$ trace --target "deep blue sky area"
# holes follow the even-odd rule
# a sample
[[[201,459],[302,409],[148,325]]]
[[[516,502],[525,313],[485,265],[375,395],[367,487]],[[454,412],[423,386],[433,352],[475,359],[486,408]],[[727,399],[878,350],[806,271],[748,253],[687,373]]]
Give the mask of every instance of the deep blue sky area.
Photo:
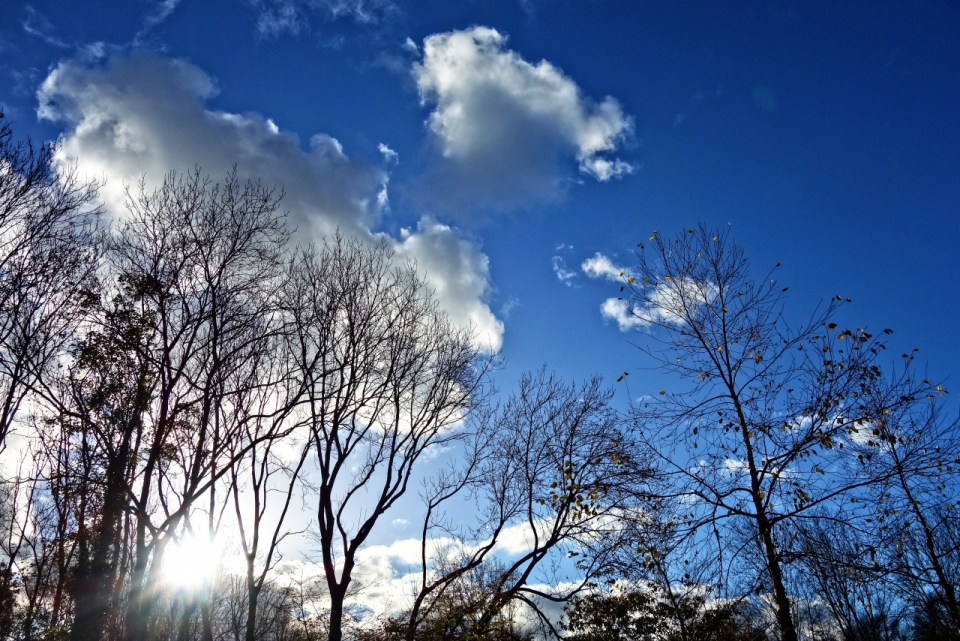
[[[207,111],[268,119],[309,151],[314,133],[336,137],[350,163],[369,165],[389,174],[389,206],[367,232],[384,232],[396,240],[425,220],[441,223],[477,256],[487,257],[486,286],[471,295],[503,324],[504,385],[524,371],[544,364],[573,379],[600,372],[611,379],[643,363],[627,340],[639,340],[600,315],[600,303],[618,292],[616,283],[589,279],[579,266],[598,252],[627,267],[635,244],[656,229],[668,234],[701,222],[731,228],[761,275],[781,261],[780,282],[790,286],[787,315],[802,321],[819,302],[839,293],[854,300],[841,319],[851,325],[893,329],[892,355],[920,346],[921,361],[956,394],[959,358],[960,272],[955,252],[960,232],[960,5],[949,2],[735,2],[572,0],[408,1],[404,0],[10,1],[0,17],[0,104],[21,137],[74,140],[80,166],[98,153],[98,168],[114,166],[114,152],[77,134],[96,113],[38,121],[39,90],[57,69],[68,69],[75,82],[58,85],[57,103],[98,104],[92,96],[143,90],[113,78],[87,90],[90,74],[145,50],[162,61],[183,60],[213,80],[218,94],[194,100]],[[590,115],[611,96],[625,126],[600,152],[587,152],[559,111],[542,110],[526,91],[530,65],[548,62],[577,93],[570,103]],[[425,38],[487,26],[504,38],[449,92],[428,90],[415,65],[427,67]],[[431,125],[445,101],[465,107],[482,133],[460,157],[455,132],[438,133]],[[633,169],[604,179],[583,169],[583,158],[617,158]],[[191,166],[200,161],[181,145],[138,172]],[[157,128],[162,141],[171,135],[148,117],[136,126]],[[110,123],[118,127],[139,113],[125,110]],[[631,388],[659,385],[643,373]],[[381,142],[397,153],[397,163],[377,149]],[[287,23],[266,26],[270,17],[289,16]],[[446,62],[460,54],[450,47]],[[162,124],[176,129],[176,117]]]

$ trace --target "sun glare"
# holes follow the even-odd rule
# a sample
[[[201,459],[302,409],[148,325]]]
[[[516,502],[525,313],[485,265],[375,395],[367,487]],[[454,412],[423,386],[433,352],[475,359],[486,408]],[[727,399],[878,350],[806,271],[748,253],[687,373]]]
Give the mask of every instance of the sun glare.
[[[205,538],[186,537],[171,544],[165,552],[163,563],[165,581],[174,586],[186,589],[195,589],[212,581],[220,561],[221,556],[220,551],[215,545]]]

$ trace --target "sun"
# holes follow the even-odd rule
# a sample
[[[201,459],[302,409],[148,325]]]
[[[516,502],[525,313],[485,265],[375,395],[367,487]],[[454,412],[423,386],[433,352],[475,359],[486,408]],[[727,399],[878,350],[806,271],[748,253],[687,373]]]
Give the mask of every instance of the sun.
[[[189,590],[194,590],[211,583],[221,562],[221,551],[216,544],[205,537],[195,537],[191,535],[187,535],[173,542],[166,550],[163,560],[163,574],[165,582],[176,587]]]

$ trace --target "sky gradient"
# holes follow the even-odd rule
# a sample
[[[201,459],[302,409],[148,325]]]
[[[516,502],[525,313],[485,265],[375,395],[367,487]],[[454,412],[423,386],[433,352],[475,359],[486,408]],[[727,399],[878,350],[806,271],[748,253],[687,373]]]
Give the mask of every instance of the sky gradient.
[[[893,327],[891,359],[918,346],[929,377],[946,381],[952,395],[960,352],[960,265],[956,250],[960,229],[960,4],[939,2],[718,2],[617,0],[500,0],[447,2],[395,0],[92,0],[13,2],[0,19],[0,104],[19,136],[62,141],[62,161],[106,182],[101,192],[110,217],[123,216],[124,185],[198,167],[218,180],[235,162],[240,173],[285,190],[283,206],[302,241],[341,232],[372,242],[389,242],[400,259],[416,260],[454,320],[475,325],[482,343],[499,349],[506,365],[498,380],[507,391],[522,372],[545,365],[568,379],[631,372],[631,394],[665,387],[629,343],[642,341],[643,328],[626,333],[600,308],[619,288],[603,274],[632,265],[632,248],[656,229],[668,235],[697,224],[730,227],[761,277],[779,262],[778,280],[790,288],[786,318],[802,323],[822,301],[839,294],[852,299],[839,322],[876,331]]]

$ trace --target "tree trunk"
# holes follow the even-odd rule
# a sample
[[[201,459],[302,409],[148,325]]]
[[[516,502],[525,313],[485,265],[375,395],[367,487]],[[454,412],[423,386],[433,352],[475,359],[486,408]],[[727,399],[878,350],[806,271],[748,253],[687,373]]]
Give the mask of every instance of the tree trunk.
[[[190,637],[190,631],[192,620],[196,612],[197,606],[198,605],[196,596],[191,596],[189,601],[182,614],[177,637],[177,641],[189,641]]]
[[[328,586],[330,594],[330,624],[329,641],[342,641],[343,631],[343,623],[344,603],[354,564],[354,556],[348,551],[345,555],[340,582],[330,581],[331,576],[335,579],[335,573],[328,572]],[[332,561],[328,567],[333,568]]]
[[[790,603],[785,587],[776,548],[772,535],[772,529],[764,514],[760,514],[757,518],[773,590],[774,599],[776,606],[776,614],[782,641],[799,641],[792,615]]]
[[[202,637],[203,641],[213,641],[212,624],[209,601],[209,592],[202,597],[200,604],[202,629]]]
[[[114,599],[113,588],[115,584],[114,546],[118,543],[117,537],[126,502],[125,479],[129,454],[129,432],[128,430],[120,449],[115,459],[110,461],[107,473],[107,483],[104,494],[104,505],[101,520],[92,541],[92,558],[82,581],[83,585],[77,592],[75,598],[76,615],[71,637],[75,641],[102,637]]]
[[[253,559],[248,559],[247,577],[248,597],[246,623],[246,632],[245,641],[255,641],[256,611],[260,590],[253,580]]]
[[[342,627],[343,607],[346,589],[338,586],[334,589],[330,589],[330,618],[329,641],[342,641],[343,632]]]
[[[740,431],[745,448],[745,456],[748,466],[755,512],[754,518],[756,522],[766,558],[766,563],[772,585],[777,619],[782,641],[799,641],[793,619],[789,600],[784,583],[776,546],[773,538],[772,525],[767,516],[763,501],[759,473],[756,465],[753,444],[751,440],[751,431],[738,394],[732,382],[727,382],[727,388],[736,410]],[[728,376],[728,381],[732,381],[732,377]]]
[[[898,470],[898,477],[903,488],[909,504],[923,531],[924,545],[927,556],[936,576],[939,586],[943,591],[946,607],[951,620],[951,626],[955,632],[960,632],[960,605],[954,584],[949,578],[941,562],[940,556],[937,550],[934,532],[913,493],[905,476],[901,466]]]

